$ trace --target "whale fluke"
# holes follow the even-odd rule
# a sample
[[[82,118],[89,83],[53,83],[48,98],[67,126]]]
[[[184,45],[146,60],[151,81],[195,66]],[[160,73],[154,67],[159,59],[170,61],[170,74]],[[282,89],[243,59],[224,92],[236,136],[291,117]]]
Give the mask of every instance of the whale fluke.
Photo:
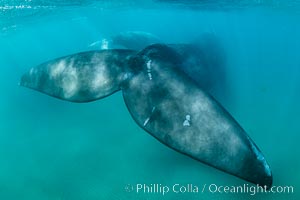
[[[148,132],[160,141],[170,147],[178,151],[202,162],[256,184],[262,185],[271,186],[272,182],[272,177],[270,168],[261,152],[240,126],[223,107],[204,91],[191,79],[185,74],[180,71],[180,67],[176,66],[182,64],[180,58],[174,50],[164,45],[152,45],[145,49],[136,56],[134,64],[129,65],[135,73],[130,80],[127,81],[123,90],[123,96],[126,104],[132,116],[138,125]]]
[[[102,50],[98,51],[91,51],[79,53],[59,58],[42,64],[32,69],[21,77],[20,85],[30,88],[54,97],[64,100],[75,102],[88,102],[103,98],[119,90],[120,90],[120,84],[123,78],[123,71],[128,59],[135,51],[129,50]]]
[[[124,101],[135,122],[146,131],[163,143],[173,149],[204,163],[253,183],[269,187],[272,185],[272,176],[270,168],[262,153],[234,118],[211,96],[201,87],[199,83],[182,70],[182,65],[186,65],[186,61],[184,54],[180,54],[178,48],[172,48],[166,45],[156,44],[147,47],[139,52],[128,50],[107,50],[84,52],[56,59],[45,63],[33,68],[27,73],[22,76],[20,84],[60,99],[75,102],[89,102],[105,97],[117,91],[122,90]]]

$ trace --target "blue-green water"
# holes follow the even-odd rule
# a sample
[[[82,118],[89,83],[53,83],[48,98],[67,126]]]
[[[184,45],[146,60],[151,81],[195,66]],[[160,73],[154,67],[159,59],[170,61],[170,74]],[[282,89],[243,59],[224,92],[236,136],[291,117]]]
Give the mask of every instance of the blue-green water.
[[[300,137],[300,105],[300,6],[298,1],[280,1],[230,2],[204,1],[200,3],[193,1],[187,4],[179,1],[73,1],[69,2],[55,1],[6,1],[0,1],[0,89],[1,93],[0,106],[0,199],[79,200],[118,199],[299,199],[300,177],[300,149],[298,144]],[[226,52],[228,83],[228,101],[224,101],[224,105],[243,127],[264,153],[273,171],[274,185],[295,187],[293,194],[259,194],[252,196],[248,194],[186,193],[181,194],[169,193],[163,196],[159,194],[144,194],[133,192],[125,192],[124,187],[128,184],[133,185],[139,183],[151,184],[155,183],[171,186],[175,183],[201,185],[208,184],[229,185],[241,185],[247,183],[242,180],[226,174],[167,148],[135,124],[126,108],[120,93],[92,103],[80,104],[65,102],[18,86],[20,76],[31,67],[50,59],[81,51],[91,50],[90,44],[124,31],[145,31],[156,35],[163,41],[171,43],[183,43],[205,32],[211,32],[218,36]]]

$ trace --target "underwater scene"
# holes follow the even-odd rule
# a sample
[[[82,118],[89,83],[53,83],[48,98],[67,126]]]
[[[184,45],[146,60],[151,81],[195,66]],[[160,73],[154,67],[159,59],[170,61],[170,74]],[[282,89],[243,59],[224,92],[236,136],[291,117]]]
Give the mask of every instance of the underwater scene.
[[[184,200],[201,199],[223,200],[232,199],[262,199],[266,200],[299,199],[300,177],[300,103],[300,0],[233,0],[229,1],[221,0],[110,0],[0,0],[0,200],[67,200],[180,199]]]

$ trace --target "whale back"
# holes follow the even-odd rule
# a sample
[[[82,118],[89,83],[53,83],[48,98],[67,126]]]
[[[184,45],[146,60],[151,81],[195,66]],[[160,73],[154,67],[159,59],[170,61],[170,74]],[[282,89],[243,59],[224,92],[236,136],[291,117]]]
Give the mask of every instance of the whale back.
[[[150,45],[158,43],[161,43],[161,40],[156,36],[150,33],[141,31],[124,31],[126,32],[122,32],[112,37],[111,42],[113,46],[120,46],[124,48],[131,49],[139,51]]]
[[[103,98],[119,90],[120,90],[121,83],[124,75],[124,68],[126,68],[128,58],[136,52],[129,50],[102,50],[100,51],[91,51],[79,53],[59,58],[42,64],[32,68],[21,77],[20,85],[30,88],[54,97],[64,100],[75,102],[88,102]]]

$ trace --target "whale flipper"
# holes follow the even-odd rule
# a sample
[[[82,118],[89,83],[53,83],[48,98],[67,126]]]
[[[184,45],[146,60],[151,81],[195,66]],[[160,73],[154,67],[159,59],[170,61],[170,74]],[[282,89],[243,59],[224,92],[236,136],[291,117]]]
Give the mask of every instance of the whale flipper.
[[[130,65],[131,69],[132,77],[125,82],[122,90],[125,102],[133,118],[137,124],[160,141],[173,149],[211,166],[256,184],[263,185],[270,187],[272,183],[272,177],[270,169],[263,155],[241,127],[221,105],[199,87],[199,85],[182,72],[178,66],[183,62],[174,50],[164,45],[152,45],[143,50],[132,60]]]
[[[123,71],[129,57],[135,52],[131,50],[102,50],[98,51],[92,51],[79,53],[59,58],[42,64],[32,69],[21,77],[20,85],[33,89],[60,99],[75,102],[87,102],[96,100],[107,96],[119,90],[120,90],[120,84],[123,78]]]

